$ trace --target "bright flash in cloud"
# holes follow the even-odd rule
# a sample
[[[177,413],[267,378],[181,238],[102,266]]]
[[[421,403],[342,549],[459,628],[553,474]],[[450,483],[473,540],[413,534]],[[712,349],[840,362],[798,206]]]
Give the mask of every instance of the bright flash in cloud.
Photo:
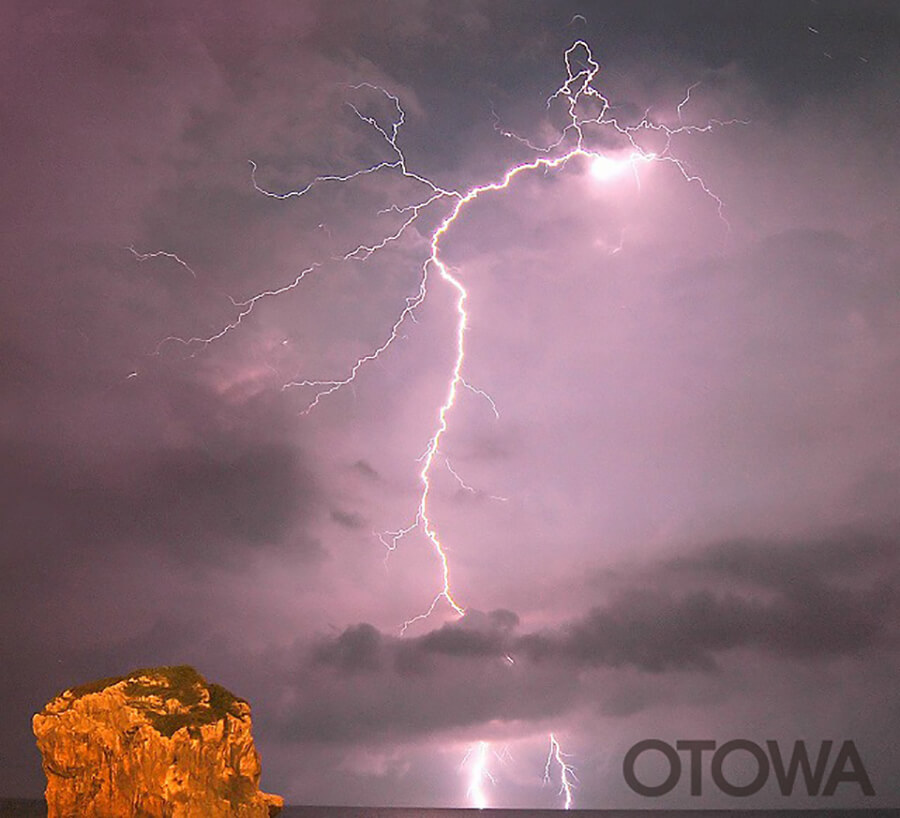
[[[601,182],[610,180],[622,174],[631,168],[631,164],[627,161],[617,160],[605,155],[598,155],[590,161],[590,173],[592,177]]]

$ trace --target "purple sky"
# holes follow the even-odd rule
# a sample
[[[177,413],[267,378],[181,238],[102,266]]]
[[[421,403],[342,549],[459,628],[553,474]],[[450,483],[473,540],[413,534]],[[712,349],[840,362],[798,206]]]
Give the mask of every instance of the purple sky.
[[[0,5],[3,158],[0,341],[2,579],[0,661],[0,795],[37,797],[44,784],[29,717],[64,686],[149,665],[187,663],[251,701],[266,787],[292,803],[466,806],[466,748],[489,741],[494,806],[561,806],[558,787],[540,782],[552,731],[578,771],[577,807],[735,806],[725,795],[691,799],[686,784],[652,804],[627,790],[621,758],[640,739],[855,740],[878,795],[865,805],[898,806],[900,487],[899,11],[892,2],[340,2],[10,2]],[[454,367],[455,291],[433,274],[427,298],[394,344],[346,387],[303,414],[315,392],[281,387],[292,380],[336,378],[383,340],[418,283],[432,233],[453,202],[438,202],[396,241],[363,262],[336,258],[397,231],[403,216],[388,208],[424,201],[427,187],[387,170],[281,201],[254,190],[249,159],[260,187],[282,193],[395,158],[347,103],[389,128],[392,109],[366,82],[396,93],[407,115],[399,137],[410,170],[461,193],[535,155],[494,126],[547,145],[566,119],[545,101],[565,78],[564,50],[580,38],[604,66],[596,82],[620,121],[679,125],[677,106],[694,83],[683,124],[742,118],[748,122],[673,138],[672,149],[725,206],[663,162],[599,180],[580,157],[557,171],[532,173],[468,206],[441,242],[442,259],[469,291],[465,379],[496,402],[462,391],[433,466],[430,514],[447,549],[461,620],[444,603],[400,637],[400,624],[426,609],[441,585],[440,566],[421,530],[402,540],[388,558],[376,534],[412,523],[419,498],[418,472]],[[208,346],[164,339],[213,336],[238,315],[232,302],[287,284],[309,265],[320,265],[290,292],[260,301],[238,328]],[[773,784],[737,806],[823,806],[824,799],[782,798]],[[621,158],[621,141],[594,131],[591,148]],[[860,804],[859,787],[843,784],[827,807]],[[138,260],[127,248],[178,255]]]

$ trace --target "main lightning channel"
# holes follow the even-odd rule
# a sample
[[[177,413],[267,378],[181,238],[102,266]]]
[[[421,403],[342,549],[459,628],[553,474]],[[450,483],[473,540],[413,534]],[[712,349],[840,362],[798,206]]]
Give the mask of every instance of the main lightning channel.
[[[456,331],[456,355],[445,398],[438,412],[436,428],[427,446],[419,475],[421,490],[416,517],[413,523],[395,532],[387,532],[382,541],[392,551],[400,539],[418,528],[423,530],[439,560],[443,584],[425,611],[403,622],[400,633],[405,633],[410,626],[431,616],[442,599],[461,617],[465,612],[452,590],[447,552],[428,510],[432,487],[431,472],[443,437],[448,429],[448,416],[455,404],[460,385],[466,385],[462,375],[466,355],[465,340],[469,317],[466,307],[468,292],[460,280],[440,258],[441,241],[467,207],[484,195],[507,190],[518,176],[535,171],[549,172],[561,168],[577,157],[592,161],[594,173],[612,163],[629,164],[637,175],[637,163],[658,161],[673,164],[687,182],[697,184],[705,194],[715,202],[718,215],[728,227],[723,214],[724,204],[701,177],[689,171],[683,162],[671,153],[672,138],[677,134],[707,132],[717,125],[736,124],[739,120],[715,121],[699,126],[683,124],[683,111],[696,84],[690,87],[676,109],[679,125],[672,127],[650,121],[648,113],[635,125],[621,125],[616,118],[606,118],[611,106],[608,99],[592,85],[600,67],[586,41],[578,40],[565,51],[566,80],[546,101],[547,109],[558,99],[565,99],[568,122],[555,142],[547,146],[539,147],[511,132],[501,129],[495,114],[495,126],[504,136],[515,139],[539,154],[535,159],[512,166],[504,173],[500,180],[472,187],[464,194],[452,192],[455,202],[451,210],[431,236],[431,254],[424,266],[422,282],[423,292],[429,268],[437,270],[439,277],[455,291],[458,320]],[[616,160],[601,152],[585,148],[585,129],[588,125],[609,126],[625,139],[630,149],[626,160]],[[648,130],[665,136],[663,149],[648,153],[639,144],[637,135]],[[591,102],[600,109],[595,115],[581,117],[578,107],[584,102]],[[553,155],[570,137],[574,137],[574,145],[561,153]],[[397,145],[397,127],[389,139],[391,146],[403,157]],[[574,56],[579,49],[585,50],[586,60],[576,62]],[[431,188],[436,199],[446,192],[432,184]]]
[[[462,617],[466,611],[454,597],[451,586],[448,555],[429,513],[429,501],[432,489],[431,469],[439,450],[441,440],[448,429],[448,415],[455,405],[459,389],[464,383],[462,372],[466,354],[465,340],[469,317],[466,307],[468,292],[463,284],[440,258],[441,241],[466,207],[483,195],[507,189],[516,177],[529,171],[556,169],[577,156],[591,156],[590,152],[579,146],[560,156],[552,158],[540,157],[507,170],[501,180],[474,187],[457,199],[452,209],[431,236],[431,253],[426,266],[437,270],[439,277],[455,291],[458,319],[456,329],[456,353],[445,399],[439,409],[436,429],[427,445],[419,475],[422,486],[416,517],[413,524],[393,534],[391,544],[394,548],[401,537],[420,527],[431,544],[438,558],[442,573],[442,587],[425,611],[405,621],[401,627],[402,634],[413,624],[429,617],[443,598],[454,612]]]

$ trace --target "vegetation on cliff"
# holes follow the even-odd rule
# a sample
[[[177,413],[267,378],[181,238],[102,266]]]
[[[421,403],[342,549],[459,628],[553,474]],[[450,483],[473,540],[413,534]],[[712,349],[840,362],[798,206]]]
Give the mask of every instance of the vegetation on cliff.
[[[139,669],[118,677],[110,677],[80,685],[62,692],[59,697],[75,700],[125,682],[122,691],[134,706],[145,710],[150,724],[162,735],[170,737],[181,727],[194,727],[222,720],[228,714],[238,718],[242,718],[242,709],[235,704],[246,702],[218,684],[210,683],[191,666],[181,665]],[[173,713],[168,705],[173,701],[185,708]]]

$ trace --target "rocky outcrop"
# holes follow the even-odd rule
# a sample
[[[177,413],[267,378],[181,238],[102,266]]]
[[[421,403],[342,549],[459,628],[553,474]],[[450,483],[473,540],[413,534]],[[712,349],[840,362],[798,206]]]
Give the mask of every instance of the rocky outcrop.
[[[121,677],[107,679],[63,691],[32,719],[47,779],[48,818],[266,818],[280,813],[283,799],[259,792],[260,760],[251,737],[250,705],[218,685],[209,683],[191,667],[181,666],[138,670]]]

